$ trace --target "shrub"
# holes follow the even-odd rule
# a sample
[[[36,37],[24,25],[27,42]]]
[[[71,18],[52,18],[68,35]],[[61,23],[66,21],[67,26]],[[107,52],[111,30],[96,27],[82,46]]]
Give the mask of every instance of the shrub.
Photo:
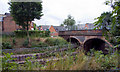
[[[13,53],[5,53],[7,54],[3,53],[5,55],[2,59],[2,70],[13,70],[18,68],[18,64],[14,62],[10,62],[16,59],[11,57],[11,55],[13,55]]]
[[[17,44],[16,43],[16,41],[14,37],[12,41],[13,45]]]
[[[103,54],[103,52],[101,51],[95,51],[94,49],[90,49],[90,53],[89,51],[88,54],[94,57],[95,57],[95,61],[100,64],[98,65],[103,69],[110,69],[117,68],[118,61],[117,57],[118,59],[118,54],[116,50],[114,53],[105,54],[107,55]]]
[[[47,47],[49,45],[43,42],[40,42],[39,45],[39,47]]]
[[[31,30],[30,32],[29,30],[29,35],[35,37],[49,37],[50,35],[50,31],[43,31]],[[26,37],[27,35],[27,31],[23,30],[25,31],[21,30],[17,30],[19,31],[14,31],[16,37]]]
[[[32,43],[32,46],[30,47],[47,47],[49,45],[46,43],[42,42],[38,43],[40,44]]]
[[[45,40],[45,44],[46,43],[51,46],[58,45],[62,45],[67,44],[67,41],[62,38],[48,38]]]
[[[10,43],[6,42],[4,43],[2,43],[2,49],[12,49],[12,45]]]
[[[23,45],[24,47],[28,47],[29,42],[28,39],[24,41]]]

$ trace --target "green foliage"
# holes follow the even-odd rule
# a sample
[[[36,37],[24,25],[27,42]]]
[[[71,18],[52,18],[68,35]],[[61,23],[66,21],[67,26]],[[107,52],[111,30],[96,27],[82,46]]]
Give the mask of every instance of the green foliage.
[[[16,59],[14,58],[13,58],[10,56],[14,54],[12,53],[6,53],[8,54],[3,53],[4,55],[4,57],[2,59],[2,70],[16,70],[18,67],[17,63],[13,62],[10,62]]]
[[[34,30],[38,30],[36,28],[36,24],[34,22],[33,24]]]
[[[93,55],[91,56],[95,57],[95,61],[101,65],[99,66],[103,69],[114,69],[118,67],[118,52],[117,51],[115,52],[104,55],[102,51],[96,51],[93,49],[91,49],[89,53],[87,54],[89,55]],[[109,50],[110,50],[110,49],[109,48]]]
[[[23,45],[24,47],[28,47],[29,43],[28,38],[24,41]]]
[[[42,15],[43,17],[42,10],[42,2],[41,1],[39,2],[9,2],[10,8],[10,12],[14,20],[17,24],[21,26],[25,29],[27,26],[27,30],[29,30],[28,27],[29,26],[28,22],[30,22],[34,20],[35,19],[40,19],[41,17]]]
[[[3,44],[2,42],[2,49],[12,49],[12,45],[8,42],[4,42]]]
[[[59,25],[62,26],[64,26],[64,24]]]
[[[113,0],[115,1],[111,0],[107,0],[105,3],[106,5],[110,5],[112,7],[112,11],[110,12],[102,13],[100,17],[98,17],[96,22],[95,23],[95,24],[97,27],[98,28],[102,26],[103,31],[105,34],[108,40],[114,44],[115,45],[120,44],[120,1],[118,0]],[[109,30],[106,28],[109,27]]]
[[[11,15],[13,18],[13,19],[16,23],[17,24],[20,26],[22,26],[23,30],[27,30],[27,37],[29,38],[29,42],[30,42],[29,33],[28,29],[29,31],[29,26],[31,22],[35,19],[40,19],[41,17],[42,15],[43,17],[42,10],[42,1],[38,2],[14,2],[10,1],[8,4],[10,5],[10,9],[9,7]]]
[[[28,57],[24,60],[26,61],[25,64],[27,70],[31,70],[33,67],[31,66],[33,66],[31,61],[29,60],[32,58]]]
[[[31,30],[30,32],[29,30],[29,35],[32,37],[49,37],[50,35],[50,31],[41,31]],[[14,31],[16,37],[26,37],[27,35],[27,31],[20,30],[18,31]]]
[[[18,69],[23,70],[112,70],[110,69],[115,70],[118,68],[118,59],[120,58],[118,58],[120,54],[117,51],[112,54],[109,54],[105,55],[101,52],[103,51],[96,51],[93,49],[89,51],[93,51],[91,53],[95,54],[91,56],[89,56],[85,55],[82,50],[81,52],[80,50],[80,53],[71,56],[71,55],[70,51],[68,54],[68,51],[55,53],[56,54],[51,54],[53,55],[57,58],[55,59],[54,60],[52,56],[49,60],[47,59],[42,59],[44,60],[48,60],[43,62],[45,63],[43,65],[38,62],[37,62],[38,61],[34,59],[36,59],[36,55],[35,55],[32,57],[27,57],[25,61],[25,64],[21,65],[18,66],[15,62],[15,65],[14,62],[10,62],[14,64],[9,64],[11,63],[7,62],[14,59],[11,59],[11,55],[7,53],[6,55],[7,57],[3,59],[4,63],[3,61],[4,67],[2,68],[7,69],[13,69],[13,70],[15,69],[20,70]],[[48,56],[52,53],[47,53],[49,54]],[[36,62],[32,62],[32,61],[36,61]]]
[[[17,44],[16,43],[16,41],[14,37],[12,41],[13,45]]]
[[[47,38],[45,42],[46,43],[51,46],[59,45],[63,45],[67,44],[67,41],[62,38]]]
[[[70,15],[68,15],[68,18],[63,21],[63,24],[61,24],[62,26],[64,25],[69,29],[67,30],[71,30],[73,25],[75,25],[76,22],[75,22],[74,18]]]
[[[38,46],[41,47],[47,47],[49,45],[43,42],[40,42]]]

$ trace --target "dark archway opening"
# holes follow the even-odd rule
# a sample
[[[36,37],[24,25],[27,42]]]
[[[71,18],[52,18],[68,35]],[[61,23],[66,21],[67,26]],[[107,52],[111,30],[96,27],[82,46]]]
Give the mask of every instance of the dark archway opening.
[[[100,50],[104,51],[105,49],[105,41],[102,40],[97,38],[95,38],[87,40],[84,44],[84,48],[85,52],[91,51],[89,50],[94,48],[96,50]]]
[[[80,46],[80,42],[76,39],[74,38],[70,38],[66,40],[72,44],[79,46]]]

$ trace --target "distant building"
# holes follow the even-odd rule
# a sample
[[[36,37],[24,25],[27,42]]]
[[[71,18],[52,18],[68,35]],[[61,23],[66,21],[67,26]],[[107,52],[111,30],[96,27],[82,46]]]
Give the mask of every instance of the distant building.
[[[16,24],[14,20],[13,19],[13,18],[10,13],[6,13],[4,14],[0,14],[0,25],[2,25],[2,31],[3,33],[7,33],[14,32],[16,30],[20,30],[22,27]],[[33,28],[33,22],[29,22],[30,26],[29,25],[29,30],[32,30]]]
[[[58,36],[58,32],[56,32],[56,31],[52,25],[42,25],[38,27],[38,30],[43,31],[50,31],[50,35],[53,36]]]
[[[57,32],[61,31],[65,31],[67,29],[63,26],[53,26],[56,31]]]
[[[85,23],[87,24],[78,24],[77,26],[78,30],[90,29],[94,29],[95,28],[94,24],[90,23]]]
[[[62,26],[58,26],[46,25],[42,25],[38,27],[38,30],[43,31],[50,31],[51,32],[50,35],[53,36],[58,36],[58,32],[61,31],[65,31],[66,29]]]

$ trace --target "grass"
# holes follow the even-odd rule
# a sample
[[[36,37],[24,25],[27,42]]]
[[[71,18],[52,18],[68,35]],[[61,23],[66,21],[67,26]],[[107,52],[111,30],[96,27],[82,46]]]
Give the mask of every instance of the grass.
[[[42,53],[46,51],[42,50],[41,49],[41,48],[51,46],[52,43],[52,46],[56,45],[56,40],[58,45],[61,43],[66,43],[67,45],[67,43],[63,38],[59,37],[52,37],[54,38],[48,37],[43,38],[37,37],[30,37],[30,44],[28,48],[29,49],[23,49],[28,47],[24,47],[23,44],[26,40],[26,38],[19,38],[21,37],[16,38],[11,36],[3,36],[2,41],[3,43],[7,43],[6,42],[10,44],[11,46],[12,44],[12,49],[15,49],[13,50],[4,50],[3,48],[3,52],[8,53],[14,52],[12,53],[17,54],[23,54],[38,53]],[[46,40],[50,40],[48,44]],[[14,40],[14,45],[13,42],[13,38]],[[34,47],[38,47],[39,48],[36,48]],[[61,45],[60,45],[61,47],[63,46]],[[32,49],[34,48],[34,50]]]
[[[55,41],[53,40],[58,39],[57,41],[60,42],[60,41],[63,41],[64,42],[65,40],[62,38],[61,37],[53,37],[52,39],[51,37],[30,37],[30,43],[29,45],[28,48],[31,48],[31,47],[39,47],[39,45],[41,41],[42,43],[47,43],[49,45],[52,44],[53,47],[53,44],[55,44]],[[13,49],[15,48],[27,48],[23,46],[23,44],[28,39],[25,37],[24,38],[16,37],[16,38],[12,36],[4,36],[2,37],[2,43],[7,42],[11,44]],[[49,44],[47,42],[45,42],[45,40],[49,40],[50,38],[51,42]],[[15,44],[13,44],[13,39],[14,39],[14,42]],[[52,44],[52,43],[54,43]],[[64,41],[63,40],[64,40]],[[52,42],[53,41],[53,42]],[[62,42],[61,42],[62,43]]]
[[[52,57],[53,56],[49,57],[52,59],[48,61],[42,63],[37,61],[35,58],[36,57],[29,58],[31,57],[26,58],[26,60],[25,64],[17,64],[17,65],[13,63],[8,64],[10,63],[9,62],[5,63],[5,64],[9,65],[9,67],[7,66],[7,67],[11,69],[11,65],[13,65],[15,68],[12,67],[13,70],[115,70],[119,67],[118,62],[119,53],[117,51],[112,54],[109,54],[105,55],[101,53],[103,52],[99,51],[94,51],[94,55],[90,56],[92,55],[87,56],[89,55],[85,55],[83,50],[79,51],[79,52],[79,53],[75,55],[71,55],[71,52],[76,51],[77,51],[79,50],[70,50],[66,51],[58,52],[54,54],[56,56]],[[2,60],[7,60],[5,61],[4,62],[8,61],[8,59],[11,59],[9,54],[5,54],[9,56],[5,56],[9,58],[7,59],[8,58],[6,58]],[[44,57],[40,59],[47,60],[48,60],[48,58],[44,58]],[[55,57],[59,60],[53,60],[53,59]],[[35,61],[37,62],[33,62],[32,64],[31,60]],[[5,65],[3,65],[5,66],[7,65]]]
[[[105,65],[107,67],[104,67],[101,65],[107,62],[109,63],[107,64],[111,63],[111,59],[110,59],[107,61],[104,60],[107,58],[103,57],[104,59],[100,62],[96,62],[100,60],[95,58],[97,57],[93,56],[89,56],[85,55],[83,51],[80,51],[77,55],[71,56],[70,53],[67,55],[65,54],[64,56],[60,56],[62,55],[58,53],[54,54],[56,55],[54,56],[60,60],[52,60],[48,61],[44,64],[42,64],[39,62],[30,63],[32,62],[28,60],[29,61],[24,64],[19,64],[19,65],[18,69],[23,70],[106,70],[115,69],[114,67],[106,68],[109,66]],[[113,64],[117,66],[116,63],[117,63],[117,59],[114,59]],[[110,56],[110,57],[114,58],[111,56]],[[115,57],[117,57],[116,55]]]

